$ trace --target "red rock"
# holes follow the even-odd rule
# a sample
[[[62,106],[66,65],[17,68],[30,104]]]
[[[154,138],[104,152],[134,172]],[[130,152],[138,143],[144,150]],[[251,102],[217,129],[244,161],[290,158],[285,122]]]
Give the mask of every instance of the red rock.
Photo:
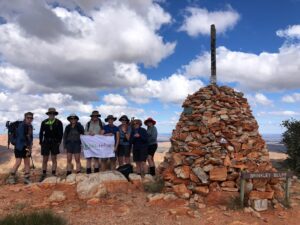
[[[194,192],[203,196],[207,196],[209,192],[209,188],[206,186],[198,186],[194,188]]]
[[[176,195],[181,198],[188,199],[190,196],[192,192],[189,190],[187,188],[185,184],[178,184],[180,185],[175,185],[173,186],[173,190]]]
[[[220,188],[224,191],[231,192],[238,192],[238,188],[226,187],[222,187]]]
[[[194,142],[190,142],[189,141],[188,146],[195,147],[199,147],[203,145],[201,143],[197,141],[192,141]]]
[[[273,199],[274,195],[274,191],[268,192],[252,191],[249,194],[249,199],[253,200],[254,199]]]
[[[225,159],[224,160],[224,166],[232,166],[231,161],[229,155],[226,155]]]
[[[190,175],[190,179],[192,182],[199,183],[200,181],[198,177],[191,171]]]
[[[176,167],[174,170],[174,171],[176,174],[178,178],[187,179],[190,177],[191,170],[190,167],[185,165],[185,166],[180,167]]]
[[[225,205],[227,206],[231,201],[232,203],[232,199],[235,198],[239,197],[239,193],[237,192],[228,192],[216,191],[212,191],[214,192],[210,192],[207,197],[206,200],[207,205],[212,206],[221,205]]]
[[[209,175],[209,179],[212,181],[225,181],[227,177],[227,168],[225,167],[214,167],[211,171],[210,169]]]
[[[236,185],[234,181],[225,181],[221,183],[221,187],[228,187],[232,188],[236,187]]]

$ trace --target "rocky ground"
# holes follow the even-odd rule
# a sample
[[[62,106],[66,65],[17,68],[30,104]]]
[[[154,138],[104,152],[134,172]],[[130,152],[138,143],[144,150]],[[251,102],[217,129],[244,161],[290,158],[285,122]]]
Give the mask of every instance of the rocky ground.
[[[3,183],[7,176],[3,172],[0,179],[2,182],[0,189],[0,217],[16,212],[26,212],[44,209],[49,209],[67,219],[70,225],[89,224],[152,224],[192,224],[229,224],[233,225],[256,224],[299,224],[300,216],[300,182],[297,178],[293,180],[291,188],[291,208],[288,209],[281,207],[258,213],[248,209],[240,210],[232,210],[238,203],[234,201],[230,202],[226,205],[220,206],[211,206],[210,202],[205,202],[197,208],[194,207],[184,200],[178,199],[173,199],[165,195],[151,195],[132,185],[122,193],[116,193],[110,192],[104,197],[90,200],[86,199],[79,199],[75,183],[59,183],[52,185],[41,183],[35,183],[27,186],[20,183],[16,185],[7,185]],[[7,170],[11,164],[11,156],[4,152],[5,138],[1,137],[0,166],[1,171]],[[280,165],[280,161],[286,156],[281,153],[276,152],[275,157],[277,165]],[[33,155],[38,168],[40,165],[38,151],[38,146],[35,145],[36,154]],[[33,178],[37,179],[41,170],[37,169],[33,173]],[[61,161],[59,164],[62,168],[62,173],[65,160],[63,155],[61,155]],[[164,154],[158,154],[156,160],[161,161]],[[169,143],[164,143],[165,148]]]

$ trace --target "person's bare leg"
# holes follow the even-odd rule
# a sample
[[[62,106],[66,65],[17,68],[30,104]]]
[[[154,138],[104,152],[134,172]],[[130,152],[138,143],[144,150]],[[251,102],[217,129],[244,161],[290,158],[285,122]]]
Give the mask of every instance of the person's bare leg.
[[[47,166],[49,158],[49,156],[45,155],[43,157],[42,165],[42,169],[43,171],[47,171]]]
[[[56,175],[57,165],[57,155],[51,155],[52,165],[52,175]]]
[[[91,170],[92,158],[87,158],[86,161],[86,173],[89,174],[91,173]]]
[[[111,160],[110,158],[110,170],[115,170],[116,168],[116,158],[112,158]]]
[[[77,154],[74,154],[76,165],[76,172],[79,173],[81,172],[81,166],[80,157],[80,153],[75,153]]]
[[[119,166],[125,165],[124,164],[124,157],[122,156],[120,157],[118,157],[118,162]]]
[[[149,167],[154,167],[155,165],[153,157],[150,155],[148,155],[147,160]]]
[[[11,174],[16,174],[16,173],[18,169],[21,164],[22,160],[21,158],[16,158],[15,161],[15,163],[11,171]]]
[[[67,153],[67,175],[72,173],[72,153]]]
[[[94,173],[96,173],[100,171],[100,161],[99,163],[100,159],[98,158],[94,158]]]
[[[130,164],[130,157],[125,157],[125,162],[126,164]]]

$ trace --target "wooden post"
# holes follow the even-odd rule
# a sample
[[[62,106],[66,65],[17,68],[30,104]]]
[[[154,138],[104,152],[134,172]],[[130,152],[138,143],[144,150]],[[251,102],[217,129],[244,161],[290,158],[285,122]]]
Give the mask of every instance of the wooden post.
[[[243,176],[243,172],[244,174],[243,170],[241,173],[240,188],[240,202],[242,209],[244,206],[244,200],[245,184],[245,180]]]
[[[210,82],[212,85],[216,85],[217,81],[216,80],[216,29],[214,23],[213,25],[212,23],[210,32],[211,34],[211,78]]]

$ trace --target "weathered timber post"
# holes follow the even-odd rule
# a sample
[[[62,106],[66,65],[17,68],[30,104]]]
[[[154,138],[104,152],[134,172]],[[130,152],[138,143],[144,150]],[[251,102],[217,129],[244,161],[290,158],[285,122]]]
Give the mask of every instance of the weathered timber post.
[[[216,29],[214,23],[213,25],[212,23],[210,32],[211,34],[211,78],[210,82],[212,85],[216,85],[217,81],[216,80]]]

